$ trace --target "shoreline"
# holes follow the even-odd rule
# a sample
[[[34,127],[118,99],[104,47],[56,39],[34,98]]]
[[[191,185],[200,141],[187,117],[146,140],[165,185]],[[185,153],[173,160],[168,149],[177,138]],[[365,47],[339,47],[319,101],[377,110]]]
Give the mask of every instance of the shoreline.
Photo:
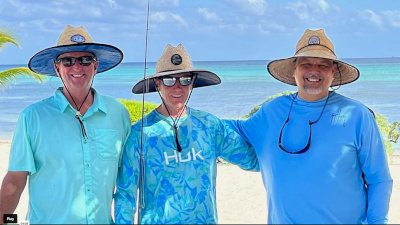
[[[234,165],[224,164],[219,163],[217,171],[217,197],[218,223],[223,224],[267,224],[267,211],[266,194],[260,173],[256,172],[251,172],[245,171]],[[388,215],[388,224],[400,224],[400,191],[400,154],[394,154],[392,163],[388,164],[393,180],[393,186]],[[9,151],[11,144],[11,140],[0,139],[0,176],[2,181],[7,172]],[[18,215],[19,221],[24,220],[27,212],[29,200],[28,189],[26,186],[22,194],[18,205],[14,213]]]

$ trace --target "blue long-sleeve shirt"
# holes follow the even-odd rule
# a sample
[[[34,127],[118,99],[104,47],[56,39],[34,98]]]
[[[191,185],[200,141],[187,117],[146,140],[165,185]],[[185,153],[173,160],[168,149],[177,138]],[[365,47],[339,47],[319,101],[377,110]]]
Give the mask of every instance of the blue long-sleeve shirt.
[[[295,223],[320,224],[343,223],[347,224],[372,223],[387,223],[387,216],[392,186],[392,180],[389,172],[384,144],[373,114],[363,104],[331,91],[325,110],[319,121],[311,126],[311,138],[309,150],[302,154],[289,154],[279,148],[278,141],[281,129],[288,115],[290,106],[295,94],[279,97],[263,105],[258,112],[246,121],[229,121],[230,125],[244,136],[255,148],[259,162],[264,185],[267,191],[268,207],[268,222],[275,224],[291,224]],[[282,146],[289,151],[297,151],[306,146],[310,131],[309,121],[316,121],[321,113],[327,97],[314,102],[309,102],[296,98],[292,108],[289,121],[282,132]]]
[[[186,115],[179,120],[178,139],[182,149],[181,153],[177,151],[172,120],[162,115],[155,110],[145,117],[143,121],[143,145],[142,152],[143,158],[142,165],[144,169],[143,175],[144,179],[143,186],[138,188],[142,196],[142,207],[139,211],[139,221],[144,224],[169,224],[173,223],[190,224],[210,224],[217,223],[216,194],[216,158],[220,157],[247,170],[259,170],[258,163],[255,152],[244,139],[226,124],[211,114],[189,108]],[[136,204],[139,174],[141,120],[132,126],[132,131],[123,154],[122,163],[118,173],[117,186],[115,197],[115,218],[117,224],[131,224],[134,219],[133,216],[137,208]]]

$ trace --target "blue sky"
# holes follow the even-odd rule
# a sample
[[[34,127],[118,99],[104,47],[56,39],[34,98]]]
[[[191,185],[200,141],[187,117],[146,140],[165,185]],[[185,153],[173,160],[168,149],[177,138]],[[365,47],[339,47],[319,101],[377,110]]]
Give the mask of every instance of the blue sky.
[[[305,29],[323,28],[335,46],[337,57],[345,58],[400,57],[400,0],[308,0],[302,1],[292,0],[150,0],[150,11],[147,61],[157,61],[167,43],[175,45],[182,43],[194,61],[235,60],[266,60],[289,57],[294,54],[295,45]],[[42,49],[56,45],[57,39],[66,25],[85,26],[95,42],[111,44],[121,48],[125,54],[124,62],[144,62],[147,0],[88,0],[84,1],[72,0],[2,0],[0,7],[0,28],[12,30],[18,38],[21,46],[20,48],[10,44],[6,45],[0,53],[0,65],[11,64],[26,64],[33,55]]]

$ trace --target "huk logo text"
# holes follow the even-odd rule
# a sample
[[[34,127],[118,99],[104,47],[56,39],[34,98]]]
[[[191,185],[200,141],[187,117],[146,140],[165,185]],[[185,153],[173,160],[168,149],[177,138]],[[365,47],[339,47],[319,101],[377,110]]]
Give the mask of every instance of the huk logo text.
[[[198,160],[204,160],[204,159],[201,155],[202,150],[196,152],[194,148],[192,148],[192,151],[187,153],[186,156],[187,157],[182,158],[182,153],[175,150],[173,155],[168,155],[166,154],[168,153],[164,152],[165,161],[167,165],[170,163],[169,160],[175,160],[176,163],[181,162],[183,163],[186,162]]]

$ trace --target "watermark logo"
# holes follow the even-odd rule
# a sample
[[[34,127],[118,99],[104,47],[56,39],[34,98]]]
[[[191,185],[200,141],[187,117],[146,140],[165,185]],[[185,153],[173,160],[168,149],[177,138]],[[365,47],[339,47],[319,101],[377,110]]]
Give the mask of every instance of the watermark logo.
[[[4,214],[3,217],[3,223],[17,223],[17,214]]]

